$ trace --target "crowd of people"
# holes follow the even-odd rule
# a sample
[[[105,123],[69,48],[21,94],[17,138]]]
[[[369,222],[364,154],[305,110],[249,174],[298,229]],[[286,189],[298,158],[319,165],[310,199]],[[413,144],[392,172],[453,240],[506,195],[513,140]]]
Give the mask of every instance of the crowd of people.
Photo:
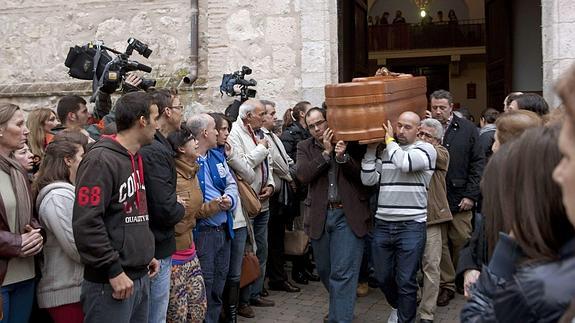
[[[319,280],[329,293],[329,309],[324,322],[353,322],[356,299],[367,294],[370,285],[380,288],[392,309],[388,322],[433,322],[437,306],[446,306],[458,291],[468,299],[461,312],[462,322],[569,322],[575,315],[575,198],[575,66],[556,85],[563,106],[550,110],[543,97],[533,93],[510,93],[500,110],[489,108],[481,114],[480,129],[454,111],[454,97],[445,89],[432,92],[426,117],[407,110],[394,122],[384,122],[385,139],[368,145],[335,140],[325,109],[300,101],[279,120],[273,101],[250,99],[240,105],[236,121],[219,112],[193,114],[187,118],[176,89],[138,90],[138,77],[126,78],[124,92],[113,105],[109,93],[99,92],[92,117],[83,98],[72,95],[61,97],[55,110],[40,107],[27,115],[16,104],[0,104],[0,240],[1,322],[237,322],[238,316],[257,319],[256,307],[276,306],[267,290],[301,293],[300,285]],[[286,236],[293,232],[306,232],[288,237],[304,237],[302,249],[287,256]],[[285,262],[292,261],[290,281]]]

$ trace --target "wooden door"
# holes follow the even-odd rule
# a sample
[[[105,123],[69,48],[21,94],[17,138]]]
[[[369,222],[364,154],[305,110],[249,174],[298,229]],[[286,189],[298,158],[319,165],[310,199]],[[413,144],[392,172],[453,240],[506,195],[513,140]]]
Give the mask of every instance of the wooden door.
[[[367,0],[338,0],[338,52],[339,82],[349,82],[353,77],[368,76],[369,67],[368,58],[368,51]]]
[[[487,98],[487,107],[491,107],[500,110],[503,108],[503,101],[506,95],[511,91],[512,79],[512,26],[511,22],[512,16],[512,1],[506,0],[485,0],[485,6],[486,28],[486,42],[487,62],[486,66]]]

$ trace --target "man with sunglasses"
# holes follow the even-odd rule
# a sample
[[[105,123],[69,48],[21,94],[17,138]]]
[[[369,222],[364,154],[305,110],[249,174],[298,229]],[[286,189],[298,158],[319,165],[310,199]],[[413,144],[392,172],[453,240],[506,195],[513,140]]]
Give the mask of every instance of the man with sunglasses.
[[[435,167],[437,154],[432,145],[424,141],[418,140],[418,132],[421,118],[413,112],[404,112],[398,118],[395,137],[393,127],[390,120],[384,125],[386,148],[378,156],[377,151],[378,143],[370,144],[362,161],[361,179],[364,185],[380,185],[372,245],[372,253],[377,280],[381,283],[381,288],[393,310],[389,321],[395,321],[395,316],[399,317],[399,322],[413,322],[416,316],[417,302],[417,283],[416,276],[424,250],[426,239],[426,231],[428,188]]]
[[[148,203],[150,226],[155,238],[155,257],[160,263],[160,271],[150,282],[150,302],[148,322],[153,323],[165,322],[166,318],[169,299],[171,266],[171,256],[176,250],[176,245],[174,227],[183,217],[185,212],[185,202],[176,196],[177,177],[173,151],[170,144],[167,140],[168,135],[180,128],[183,112],[183,108],[176,91],[165,89],[158,89],[150,92],[158,106],[159,115],[157,121],[159,129],[155,133],[153,143],[140,149],[143,158],[144,178],[146,185],[146,195]]]

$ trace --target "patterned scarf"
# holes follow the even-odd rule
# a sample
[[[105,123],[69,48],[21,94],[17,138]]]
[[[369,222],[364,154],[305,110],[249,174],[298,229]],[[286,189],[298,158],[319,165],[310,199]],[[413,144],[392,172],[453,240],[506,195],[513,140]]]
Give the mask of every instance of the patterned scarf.
[[[16,198],[17,206],[16,214],[20,232],[18,233],[25,233],[25,227],[30,223],[32,215],[32,203],[29,184],[28,180],[24,172],[25,172],[17,162],[11,159],[0,155],[0,170],[10,175],[11,183]]]

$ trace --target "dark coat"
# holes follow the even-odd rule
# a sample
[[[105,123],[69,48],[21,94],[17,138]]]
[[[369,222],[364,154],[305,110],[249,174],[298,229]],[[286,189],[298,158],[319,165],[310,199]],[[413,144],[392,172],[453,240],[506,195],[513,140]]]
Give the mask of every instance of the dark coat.
[[[568,307],[575,294],[575,243],[575,239],[567,243],[560,251],[560,260],[551,262],[525,265],[516,270],[515,265],[522,254],[510,239],[506,239],[502,236],[499,241],[489,266],[482,271],[478,281],[472,289],[472,298],[463,308],[461,315],[461,322],[557,322]]]
[[[280,137],[281,140],[288,155],[297,163],[297,147],[298,143],[302,141],[311,137],[311,136],[307,129],[304,129],[298,122],[294,122],[283,131]]]
[[[478,131],[474,124],[469,121],[453,115],[452,121],[444,136],[443,145],[448,149],[450,158],[449,168],[446,177],[447,193],[450,209],[453,214],[459,213],[459,204],[462,198],[466,197],[478,202],[480,194],[480,181],[484,166],[484,154],[478,142]]]
[[[304,203],[307,216],[305,230],[312,239],[319,239],[323,235],[328,205],[328,187],[329,183],[328,174],[330,164],[322,155],[323,150],[313,137],[300,142],[297,146],[297,152],[296,175],[300,182],[309,185],[307,197]],[[359,154],[352,153],[353,149],[348,149],[349,157],[345,163],[339,164],[337,176],[339,194],[342,200],[343,208],[348,224],[357,237],[362,237],[367,234],[370,226],[369,188],[363,185],[360,178],[361,166],[361,158]]]
[[[177,176],[174,158],[174,153],[167,139],[157,130],[152,144],[142,147],[139,152],[142,156],[144,164],[144,178],[146,186],[146,193],[150,222],[150,226],[155,238],[155,259],[162,259],[172,255],[176,250],[176,246],[174,226],[182,219],[185,213],[185,207],[177,202],[176,188],[177,182]]]

